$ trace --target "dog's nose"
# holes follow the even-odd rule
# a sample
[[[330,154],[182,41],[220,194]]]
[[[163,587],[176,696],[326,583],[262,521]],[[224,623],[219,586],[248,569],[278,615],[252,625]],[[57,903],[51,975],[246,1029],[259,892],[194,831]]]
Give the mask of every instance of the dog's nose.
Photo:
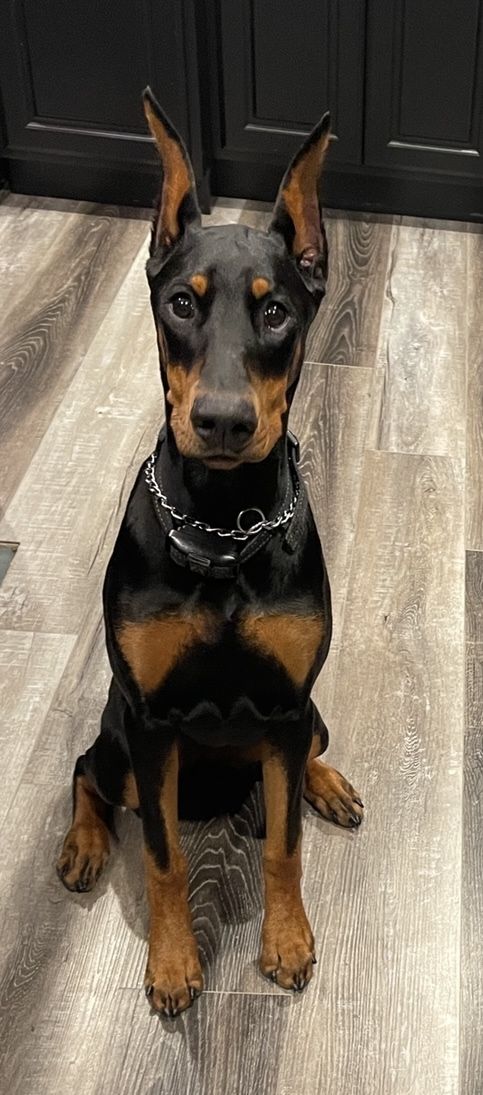
[[[211,448],[239,452],[245,447],[257,428],[257,420],[254,406],[249,400],[241,398],[226,400],[204,395],[196,399],[193,405],[191,416],[192,425],[196,433]]]

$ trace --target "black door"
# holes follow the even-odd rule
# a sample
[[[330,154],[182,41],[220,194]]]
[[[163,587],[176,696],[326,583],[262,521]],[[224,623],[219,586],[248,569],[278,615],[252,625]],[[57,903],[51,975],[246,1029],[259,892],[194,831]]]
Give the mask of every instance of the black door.
[[[198,180],[202,174],[194,0],[74,0],[4,0],[0,6],[1,78],[7,132],[5,153],[13,189],[102,200],[151,203],[159,178],[159,167],[142,112],[141,91],[148,82],[190,145]]]
[[[368,0],[367,75],[365,162],[370,166],[427,171],[453,176],[483,177],[483,0]]]
[[[217,37],[218,93],[217,100],[218,128],[215,140],[215,190],[252,196],[255,178],[258,197],[273,189],[273,182],[307,133],[326,109],[330,107],[335,138],[329,162],[334,165],[362,163],[363,67],[365,43],[365,12],[363,0],[306,0],[302,3],[275,3],[271,0],[222,0],[215,8],[211,37]]]
[[[0,0],[0,94],[4,104],[5,136],[0,122],[0,155],[12,190],[132,204],[150,204],[159,182],[159,167],[141,112],[140,93],[147,82],[184,136],[191,152],[203,203],[207,206],[207,170],[211,170],[213,194],[272,200],[288,160],[322,112],[330,107],[335,138],[328,158],[322,193],[324,202],[338,207],[483,220],[483,0],[302,0],[107,0]]]

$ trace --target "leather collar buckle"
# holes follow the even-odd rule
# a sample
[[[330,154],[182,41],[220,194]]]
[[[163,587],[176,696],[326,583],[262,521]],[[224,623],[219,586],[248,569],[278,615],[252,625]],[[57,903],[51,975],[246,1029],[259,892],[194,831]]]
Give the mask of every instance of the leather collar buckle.
[[[203,576],[227,579],[237,576],[239,568],[239,557],[236,548],[227,546],[217,538],[213,537],[189,525],[185,525],[179,528],[173,529],[168,533],[168,548],[171,559],[179,565],[188,569],[193,573]]]

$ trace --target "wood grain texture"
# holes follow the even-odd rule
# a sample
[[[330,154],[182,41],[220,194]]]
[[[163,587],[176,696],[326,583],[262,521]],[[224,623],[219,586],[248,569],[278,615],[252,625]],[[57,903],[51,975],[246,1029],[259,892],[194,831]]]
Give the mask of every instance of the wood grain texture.
[[[330,758],[360,789],[368,814],[358,834],[339,833],[312,815],[305,827],[305,891],[318,945],[317,1002],[299,1021],[291,1014],[282,1069],[287,1092],[294,1087],[300,1062],[290,1050],[302,1032],[307,1047],[317,1042],[319,1054],[304,1058],[305,1090],[368,1091],[372,1094],[437,1091],[455,1095],[458,1089],[458,1003],[462,725],[462,655],[463,535],[462,472],[450,460],[367,454],[364,472],[358,523],[344,623],[343,647],[338,666]],[[454,516],[450,530],[446,519],[449,508]]]
[[[260,1091],[267,1095],[278,1092],[278,1061],[285,1028],[284,1019],[291,1002],[287,998],[253,997],[224,994],[204,994],[197,1007],[182,1020],[170,1022],[147,1017],[144,993],[131,989],[119,990],[113,998],[108,989],[100,987],[98,991],[99,1007],[93,1009],[89,995],[79,994],[68,999],[64,1012],[48,1024],[33,1022],[25,1033],[25,1059],[28,1066],[21,1069],[25,1080],[15,1089],[16,1095],[26,1095],[34,1090],[40,1095],[48,1095],[65,1090],[76,1091],[77,1095],[112,1095],[147,1092],[158,1095],[225,1095],[229,1091],[242,1095]],[[115,1004],[116,1022],[105,1021]],[[38,1065],[46,1060],[46,1051],[50,1060],[49,1069]],[[95,1053],[86,1051],[86,1047],[96,1047]]]
[[[17,545],[12,545],[0,544],[0,585],[14,556]]]
[[[0,910],[2,917],[2,940],[0,986],[0,1065],[3,1080],[26,1094],[30,1090],[60,1091],[59,1078],[54,1081],[55,1074],[73,1055],[82,1060],[86,1076],[97,1076],[106,1067],[97,1055],[111,1026],[108,1009],[98,1010],[99,991],[113,1002],[131,961],[137,959],[141,976],[140,954],[136,944],[136,923],[118,911],[115,887],[107,889],[109,874],[102,880],[96,894],[77,902],[65,898],[54,870],[54,859],[70,813],[68,788],[39,788],[22,782],[3,827],[0,867],[4,883],[0,897]],[[81,1014],[86,1020],[94,1011],[99,1021],[97,1042],[91,1044],[92,1057],[86,1053],[86,1044],[76,1038],[82,1034]],[[57,1044],[65,1027],[72,1037],[71,1048],[63,1041],[61,1056],[57,1056]],[[135,899],[135,877],[130,898]]]
[[[332,1053],[337,1024],[343,1027],[343,1006],[357,1014],[371,1010],[372,1039],[389,1008],[392,1039],[398,1039],[399,1005],[406,1029],[417,1029],[419,1017],[411,1008],[430,970],[438,937],[443,947],[444,927],[433,934],[434,901],[440,910],[439,887],[452,898],[441,915],[452,918],[452,938],[446,937],[445,988],[456,997],[459,897],[458,859],[461,797],[462,663],[462,521],[461,472],[456,474],[450,461],[422,462],[401,458],[370,456],[366,465],[349,591],[344,616],[342,648],[338,656],[328,759],[355,783],[368,807],[368,818],[359,834],[346,834],[319,820],[307,806],[304,830],[305,895],[323,957],[316,970],[314,993],[323,992],[332,1025],[324,1048],[317,1033],[319,1050]],[[227,927],[216,960],[216,984],[228,990],[238,981],[247,992],[263,991],[255,965],[258,927],[251,923]],[[453,818],[452,875],[447,854],[446,807]],[[446,505],[456,516],[451,542],[446,542]],[[428,875],[428,893],[414,902],[414,885]],[[351,984],[351,957],[360,962],[361,986]],[[342,987],[343,1004],[337,1000],[339,966],[348,973]],[[387,939],[389,949],[378,973],[380,939]],[[367,1053],[382,1055],[385,1043],[367,1042]],[[236,946],[241,935],[243,955],[250,954],[251,963],[243,968]],[[398,976],[401,980],[399,1000],[390,1001]],[[446,590],[445,605],[438,605],[440,581]],[[346,1059],[347,1047],[337,1042],[339,1059]],[[348,1043],[359,1034],[356,1023],[347,1034]],[[364,848],[364,862],[359,862],[359,840]],[[313,1081],[323,1082],[305,1063]],[[414,969],[403,950],[414,956]],[[428,962],[420,960],[428,945]],[[422,1042],[417,1051],[423,1058],[425,1049]],[[446,744],[440,756],[440,735]],[[441,826],[440,804],[446,821]],[[311,1023],[312,1002],[306,1020]],[[322,1025],[322,1014],[313,1021]]]
[[[198,1016],[192,1011],[187,1022],[174,1031],[160,1031],[152,1025],[149,1031],[141,1017],[142,1002],[129,991],[123,1004],[127,1018],[131,1017],[131,1035],[123,1057],[121,1041],[119,1057],[124,1067],[117,1072],[118,1080],[126,1084],[125,1091],[151,1091],[157,1095],[224,1095],[229,1091],[241,1095],[251,1095],[255,1092],[273,1095],[279,1090],[279,1071],[278,1066],[285,1029],[285,1017],[293,1002],[286,998],[253,997],[217,993],[204,995]]]
[[[290,423],[300,441],[301,449],[301,473],[307,483],[333,589],[333,600],[340,614],[339,601],[344,600],[357,515],[371,387],[371,371],[367,369],[354,370],[315,365],[307,362],[304,366],[291,414]],[[335,631],[339,630],[337,617]]]
[[[466,454],[466,547],[471,550],[483,550],[483,351],[483,235],[470,233],[467,240],[468,263],[467,312],[466,318],[468,343],[467,370],[467,431]]]
[[[465,637],[468,643],[475,644],[483,641],[483,555],[477,551],[468,551],[465,556],[466,568],[465,597]]]
[[[477,737],[477,743],[481,744],[482,740],[483,712],[483,640],[466,644],[466,727],[472,728]]]
[[[145,247],[143,243],[114,301],[91,344],[81,371],[75,375],[0,525],[0,538],[21,543],[0,590],[0,626],[29,630],[76,631],[87,605],[98,604],[103,576],[128,491],[141,462],[153,446],[163,412],[158,360],[144,271]],[[35,519],[32,523],[32,499],[35,495]]]
[[[100,719],[107,697],[111,674],[106,652],[101,600],[88,604],[80,625],[79,632],[56,688],[48,718],[44,722],[24,770],[23,777],[28,783],[40,786],[56,786],[68,792],[76,758],[93,743],[99,731]]]
[[[341,215],[328,218],[326,225],[329,249],[329,274],[327,295],[320,309],[307,342],[306,357],[308,361],[373,367],[375,362],[386,275],[392,247],[393,233],[397,230],[390,222],[379,223],[374,219],[363,219]]]
[[[71,635],[52,635],[0,630],[0,746],[2,782],[2,793],[0,799],[0,827],[23,775],[31,753],[35,751],[35,746],[54,694],[76,638]]]
[[[203,224],[208,227],[212,225],[221,225],[233,223],[244,224],[249,227],[264,231],[267,229],[271,214],[271,207],[265,203],[257,202],[239,201],[221,198],[215,200],[211,214],[203,217]]]
[[[483,952],[483,741],[482,733],[483,717],[483,552],[468,552],[466,558],[466,705],[465,729],[462,888],[461,967],[461,1068],[460,1095],[479,1095],[483,1088],[483,1049],[481,1035],[483,1024],[483,988],[480,957]]]
[[[3,828],[0,848],[2,939],[0,966],[0,1067],[4,1082],[19,1092],[54,1092],[73,1089],[85,1092],[145,1091],[148,1077],[170,1079],[165,1091],[212,1091],[224,1095],[236,1078],[237,1090],[249,1092],[256,1070],[275,1076],[282,1015],[293,1002],[289,996],[254,998],[236,992],[227,996],[210,991],[213,976],[207,967],[208,988],[200,1009],[195,1009],[180,1023],[153,1022],[141,987],[146,954],[147,918],[144,895],[140,822],[132,816],[118,816],[120,842],[94,894],[72,899],[60,886],[52,866],[71,809],[65,788],[41,787],[22,782]],[[251,903],[243,908],[243,891],[256,889],[244,873],[255,857],[246,855],[243,816],[235,822],[239,841],[238,860],[231,863],[231,879],[225,884],[223,847],[230,847],[229,826],[221,822],[192,827],[193,840],[183,826],[183,843],[190,843],[194,922],[205,965],[217,943],[218,925],[252,912]],[[267,1057],[264,1046],[268,1037],[277,1052]],[[274,1025],[271,1035],[263,1016]]]
[[[386,285],[373,393],[373,413],[368,440],[369,447],[386,451],[445,455],[463,457],[465,452],[466,422],[465,372],[467,345],[466,317],[467,295],[467,262],[468,234],[423,227],[399,227],[395,236],[390,270]]]
[[[0,245],[6,270],[2,298],[7,303],[0,318],[0,402],[2,479],[0,489],[0,512],[4,509],[27,468],[51,419],[147,234],[146,222],[107,216],[24,208],[19,218],[17,208],[4,203],[0,220]],[[12,226],[18,225],[19,238],[6,230],[6,209],[10,209]]]
[[[354,369],[312,364],[305,362],[291,414],[291,425],[301,442],[301,471],[307,483],[331,584],[333,619],[333,637],[328,659],[314,688],[314,697],[330,729],[331,708],[337,657],[341,642],[344,608],[349,577],[353,542],[355,533],[373,371],[364,368]]]

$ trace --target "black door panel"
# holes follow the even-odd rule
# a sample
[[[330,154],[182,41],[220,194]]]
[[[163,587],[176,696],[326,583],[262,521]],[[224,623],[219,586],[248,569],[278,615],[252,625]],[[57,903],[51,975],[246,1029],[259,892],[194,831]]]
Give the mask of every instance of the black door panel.
[[[159,164],[143,119],[140,94],[148,82],[189,144],[204,209],[209,205],[209,173],[214,193],[272,200],[288,161],[324,110],[331,109],[333,137],[321,194],[328,205],[376,211],[483,220],[483,0],[293,0],[115,0],[4,0],[0,5],[0,171],[14,189],[98,201],[149,205],[159,185]]]
[[[304,134],[310,130],[325,110],[330,109],[336,142],[331,154],[332,160],[361,163],[364,35],[364,6],[360,0],[306,0],[305,4],[295,3],[274,4],[271,0],[224,0],[218,7],[219,54],[224,95],[221,104],[223,140],[217,152],[225,158],[256,152],[284,162],[295,150]]]
[[[93,181],[93,198],[97,191],[99,200],[120,200],[112,193],[117,171],[128,200],[151,201],[159,171],[158,160],[144,121],[141,100],[142,88],[149,82],[189,145],[199,180],[203,174],[194,9],[194,0],[158,0],[153,4],[140,0],[75,0],[5,0],[0,6],[1,85],[4,103],[7,147],[4,154],[11,163],[14,179],[27,188],[42,193],[44,177],[53,179],[54,192],[81,197],[90,173]],[[75,191],[76,172],[80,189]]]
[[[430,3],[412,0],[368,0],[368,19],[366,150],[365,162],[369,165],[419,169],[457,175],[482,175],[483,132],[482,121],[483,99],[483,0],[468,0],[455,4],[453,0],[434,0]]]

